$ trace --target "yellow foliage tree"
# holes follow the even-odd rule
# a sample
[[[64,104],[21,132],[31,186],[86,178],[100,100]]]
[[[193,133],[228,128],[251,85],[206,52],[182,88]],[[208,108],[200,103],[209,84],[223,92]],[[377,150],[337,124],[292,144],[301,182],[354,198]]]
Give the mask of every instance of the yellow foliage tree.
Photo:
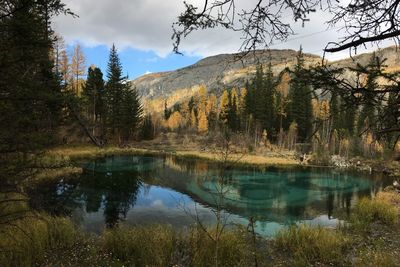
[[[207,88],[203,85],[201,85],[199,90],[198,93],[198,100],[199,108],[204,110],[207,104]]]
[[[247,94],[248,93],[246,87],[245,89],[244,87],[240,89],[240,95],[238,106],[239,107],[238,110],[241,116],[242,115],[245,113],[246,104],[246,100]]]
[[[227,123],[228,112],[229,104],[229,94],[227,90],[224,90],[222,95],[220,99],[220,109],[219,118],[223,123]]]
[[[172,113],[167,122],[167,126],[172,130],[174,130],[182,126],[183,122],[183,118],[179,111],[176,111]]]
[[[199,112],[198,123],[198,132],[202,133],[206,133],[208,130],[208,120],[206,114],[204,110],[202,110]]]
[[[239,110],[239,98],[236,88],[233,88],[231,91],[231,103],[236,103],[236,110]]]
[[[213,112],[217,113],[217,98],[215,94],[210,94],[210,95],[207,100],[206,113],[207,115],[211,113],[209,112]]]

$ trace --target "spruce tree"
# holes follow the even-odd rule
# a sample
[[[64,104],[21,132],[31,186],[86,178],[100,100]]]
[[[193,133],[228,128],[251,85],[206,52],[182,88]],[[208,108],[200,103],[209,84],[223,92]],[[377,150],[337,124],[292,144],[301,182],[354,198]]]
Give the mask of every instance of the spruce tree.
[[[123,94],[121,110],[120,125],[121,125],[119,131],[121,131],[122,141],[127,141],[133,136],[139,125],[141,121],[143,111],[137,91],[135,88],[131,89],[129,83],[125,85],[123,90]]]
[[[91,118],[92,123],[95,124],[99,119],[103,118],[105,114],[104,107],[104,85],[103,74],[99,68],[92,66],[88,69],[88,74],[86,82],[83,88],[83,93],[82,95],[87,108],[88,117]]]
[[[298,131],[298,140],[303,143],[309,136],[311,132],[312,126],[312,105],[311,101],[312,97],[311,93],[311,89],[309,85],[307,85],[303,78],[304,76],[304,60],[302,50],[301,48],[297,56],[297,62],[295,66],[290,84],[289,96],[290,100],[290,104],[289,117],[290,121],[297,123]]]
[[[53,48],[54,35],[51,26],[52,17],[60,13],[69,13],[64,4],[57,0],[42,1],[20,0],[5,0],[1,1],[0,32],[0,152],[0,182],[13,181],[4,185],[0,190],[15,189],[18,182],[14,179],[29,177],[31,164],[36,157],[28,157],[57,142],[57,129],[61,122],[61,117],[65,99],[62,93],[59,75],[54,73],[54,63],[50,56],[50,52]]]
[[[331,99],[329,104],[331,117],[332,123],[332,130],[338,130],[342,128],[341,121],[341,113],[339,110],[339,98],[336,92],[334,90],[331,95]]]
[[[152,118],[150,114],[149,114],[144,117],[141,130],[141,138],[145,140],[150,140],[154,138],[154,125],[152,121]]]
[[[122,135],[121,130],[124,125],[121,119],[123,110],[123,106],[124,90],[127,86],[127,78],[122,76],[122,66],[119,59],[114,43],[110,51],[108,66],[107,71],[106,95],[107,110],[106,121],[106,126],[109,132],[109,135],[113,138],[118,137],[120,142]]]
[[[268,136],[272,136],[274,130],[276,115],[276,111],[274,103],[274,97],[276,93],[276,86],[274,80],[271,63],[269,63],[267,72],[266,73],[264,83],[265,90],[264,91],[265,95],[264,98],[265,104],[264,102],[265,108],[265,115],[263,124],[263,128],[267,130]]]
[[[363,91],[362,100],[362,105],[359,116],[358,121],[358,132],[361,133],[366,130],[376,128],[376,114],[378,109],[380,105],[376,99],[374,92],[378,86],[377,81],[378,76],[382,66],[381,63],[383,62],[373,53],[371,57],[369,65],[367,67],[369,70],[368,74],[366,78],[365,90]]]

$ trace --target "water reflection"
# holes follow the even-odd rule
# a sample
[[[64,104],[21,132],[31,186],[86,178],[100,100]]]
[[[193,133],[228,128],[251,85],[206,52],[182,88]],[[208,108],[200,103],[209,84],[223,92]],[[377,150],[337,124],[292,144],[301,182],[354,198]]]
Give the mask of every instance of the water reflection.
[[[256,221],[256,231],[268,235],[287,224],[306,222],[313,224],[333,225],[337,223],[336,214],[348,215],[351,208],[360,196],[369,195],[378,191],[384,186],[386,181],[380,177],[363,178],[349,173],[340,173],[325,169],[233,168],[225,171],[221,181],[221,172],[217,165],[203,161],[182,159],[175,157],[127,156],[114,156],[95,160],[84,165],[84,172],[79,179],[64,180],[40,185],[32,198],[32,206],[45,209],[54,214],[69,215],[87,230],[100,232],[104,227],[112,227],[123,221],[129,224],[166,223],[179,227],[194,223],[187,212],[196,212],[205,222],[212,224],[215,220],[211,211],[218,204],[222,205],[225,213],[230,215],[230,222],[247,225],[250,217]],[[222,187],[224,192],[222,202],[218,203],[220,194]]]

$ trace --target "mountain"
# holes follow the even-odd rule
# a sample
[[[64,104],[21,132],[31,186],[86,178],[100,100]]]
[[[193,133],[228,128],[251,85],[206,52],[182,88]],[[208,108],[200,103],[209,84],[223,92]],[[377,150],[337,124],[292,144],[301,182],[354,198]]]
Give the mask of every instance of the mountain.
[[[222,54],[205,58],[190,66],[172,71],[147,74],[140,77],[132,81],[132,85],[136,88],[147,104],[148,107],[154,110],[158,110],[162,109],[165,98],[170,106],[179,101],[189,97],[198,90],[200,85],[205,85],[209,91],[219,94],[224,88],[236,87],[240,88],[249,80],[254,76],[258,63],[266,66],[271,62],[273,72],[277,74],[287,67],[292,67],[296,62],[297,51],[291,50],[259,50],[249,53]],[[393,47],[388,47],[375,52],[378,55],[387,59],[386,64],[392,70],[400,69],[400,51]],[[370,60],[371,54],[361,54],[347,59],[331,62],[329,64],[340,67],[353,66],[357,63],[366,64]],[[317,64],[322,62],[322,58],[316,55],[304,53],[304,57],[306,66]]]

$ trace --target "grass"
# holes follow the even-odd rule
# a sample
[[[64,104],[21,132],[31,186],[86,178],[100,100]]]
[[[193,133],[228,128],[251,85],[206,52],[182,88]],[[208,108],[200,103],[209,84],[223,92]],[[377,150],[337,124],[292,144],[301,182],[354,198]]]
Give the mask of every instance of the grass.
[[[78,238],[78,233],[71,221],[64,218],[55,218],[44,215],[37,216],[32,214],[28,214],[22,219],[8,224],[0,228],[0,266],[32,266],[39,263],[44,262],[46,255],[49,250],[57,248],[59,250],[72,246]]]
[[[275,238],[275,245],[278,250],[288,253],[288,259],[292,258],[292,264],[298,266],[309,266],[318,263],[333,265],[340,263],[342,261],[344,252],[348,245],[348,240],[341,232],[330,229],[302,225],[300,226],[292,226],[287,229],[280,231]]]
[[[215,152],[195,150],[179,150],[169,149],[165,147],[160,147],[160,149],[133,148],[131,147],[124,148],[114,147],[108,147],[100,148],[93,146],[65,146],[61,147],[57,147],[52,149],[47,152],[47,156],[50,157],[73,159],[78,158],[92,158],[116,154],[133,154],[162,155],[171,154],[179,157],[203,159],[217,162],[221,160],[221,156]],[[292,166],[299,165],[299,162],[290,157],[270,156],[252,155],[232,154],[229,161],[242,165],[256,165],[260,166],[271,165]]]
[[[388,195],[385,196],[381,195],[375,199],[371,199],[365,198],[361,199],[353,210],[350,220],[350,224],[352,229],[363,232],[368,231],[373,223],[379,223],[388,226],[392,226],[396,224],[398,220],[398,209],[392,204],[387,201]]]
[[[6,227],[2,226],[0,230],[0,266],[155,266],[215,266],[217,256],[219,266],[254,266],[256,258],[259,266],[374,266],[383,267],[398,266],[397,258],[399,251],[399,235],[397,230],[385,229],[386,235],[394,239],[381,238],[380,233],[372,238],[353,232],[340,229],[329,229],[303,225],[290,227],[279,232],[273,240],[258,238],[255,245],[249,233],[243,228],[231,228],[224,231],[218,244],[218,254],[216,254],[216,243],[209,235],[214,236],[215,229],[209,229],[207,234],[201,228],[192,227],[179,231],[167,225],[162,225],[127,227],[121,227],[105,231],[101,234],[96,236],[84,233],[77,229],[69,219],[52,217],[45,215],[38,216],[28,216]],[[381,217],[373,216],[374,220],[382,221]],[[368,210],[375,213],[375,207]]]
[[[358,267],[394,267],[399,266],[398,261],[397,259],[393,258],[394,257],[390,254],[384,251],[380,250],[366,250],[360,252],[354,265]]]
[[[169,226],[165,226],[155,225],[156,226],[125,228],[117,229],[105,232],[102,237],[104,250],[109,252],[113,259],[125,265],[132,266],[214,266],[215,262],[216,243],[203,231],[194,227],[184,232],[177,232]],[[218,254],[219,262],[218,266],[246,266],[251,265],[253,258],[253,250],[248,241],[246,233],[234,231],[226,231],[220,238]],[[214,230],[210,229],[210,233]]]

